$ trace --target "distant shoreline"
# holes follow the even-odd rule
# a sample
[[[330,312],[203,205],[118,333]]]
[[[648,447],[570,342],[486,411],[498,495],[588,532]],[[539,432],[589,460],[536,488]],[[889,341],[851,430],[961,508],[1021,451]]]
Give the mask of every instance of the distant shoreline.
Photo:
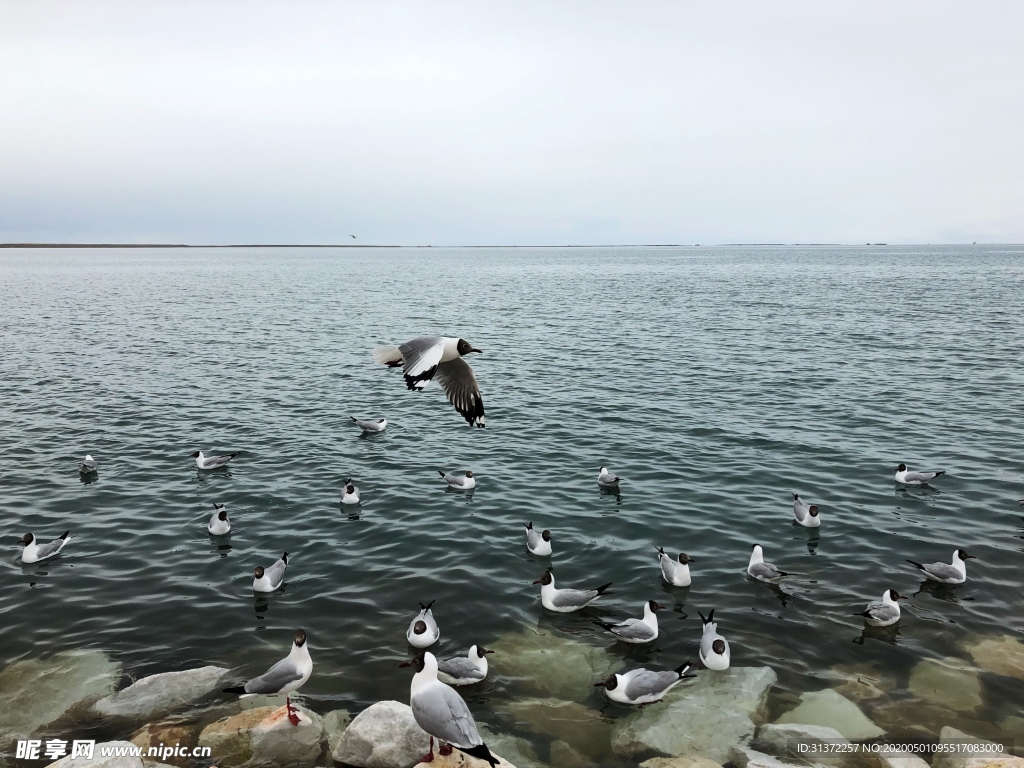
[[[899,243],[895,244],[881,243],[721,243],[710,244],[656,243],[582,245],[578,244],[542,245],[401,245],[363,244],[198,244],[164,243],[151,244],[141,243],[0,243],[0,249],[85,249],[108,248],[112,249],[195,248],[404,248],[438,248],[457,249],[462,248],[485,249],[546,248],[626,248],[643,247],[672,248],[723,247],[910,247],[920,246],[929,247],[978,245],[978,243]],[[980,243],[985,246],[1016,246],[1020,243]]]

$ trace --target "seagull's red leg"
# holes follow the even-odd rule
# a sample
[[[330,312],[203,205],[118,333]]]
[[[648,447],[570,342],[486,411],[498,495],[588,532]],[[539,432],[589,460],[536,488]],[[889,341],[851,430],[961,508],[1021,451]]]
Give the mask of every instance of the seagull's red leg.
[[[446,756],[451,754],[453,750],[452,746],[446,743],[442,745],[439,749],[439,755]]]
[[[430,736],[430,743],[429,750],[427,754],[420,758],[420,762],[427,763],[433,762],[434,758],[433,748],[434,740],[433,736]]]
[[[293,726],[297,726],[300,724],[300,720],[297,714],[297,709],[290,704],[290,696],[286,696],[286,708],[289,720]]]

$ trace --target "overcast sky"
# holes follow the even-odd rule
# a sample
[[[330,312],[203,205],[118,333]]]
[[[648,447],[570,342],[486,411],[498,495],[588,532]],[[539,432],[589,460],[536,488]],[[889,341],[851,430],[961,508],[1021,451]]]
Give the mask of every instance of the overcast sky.
[[[539,244],[792,242],[1024,242],[1024,2],[713,2],[487,1],[355,2],[63,2],[0,0],[0,242],[349,242],[409,244]]]

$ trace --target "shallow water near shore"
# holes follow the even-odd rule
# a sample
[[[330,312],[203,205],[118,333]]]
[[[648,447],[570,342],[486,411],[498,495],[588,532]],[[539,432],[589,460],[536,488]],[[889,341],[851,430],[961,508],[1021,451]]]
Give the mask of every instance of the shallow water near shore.
[[[8,250],[0,252],[0,423],[3,442],[0,665],[68,648],[103,648],[134,677],[209,663],[237,667],[240,677],[261,672],[287,651],[294,627],[305,628],[316,667],[301,699],[318,712],[408,697],[406,630],[420,603],[432,600],[443,638],[433,652],[450,657],[528,626],[555,629],[631,663],[667,669],[697,658],[702,612],[714,609],[737,666],[771,666],[780,676],[768,703],[772,718],[795,706],[801,693],[838,685],[835,669],[872,668],[901,696],[913,667],[925,658],[972,658],[965,649],[980,636],[1024,633],[1024,470],[1020,448],[1024,440],[1024,247],[875,247],[871,248],[360,249]],[[463,336],[485,352],[471,356],[487,409],[487,429],[469,429],[436,386],[408,393],[399,373],[373,364],[371,347],[433,333]],[[497,653],[486,685],[464,691],[478,721],[531,738],[543,759],[551,739],[499,714],[529,687],[504,673]],[[994,725],[1024,716],[1024,682],[981,668],[981,703],[963,720]],[[560,587],[614,583],[614,593],[579,615],[546,615],[532,583],[552,564]],[[591,620],[637,616],[652,597],[667,606],[658,640],[648,647],[615,645]],[[948,561],[956,546],[974,553],[964,587],[925,587],[905,560]],[[911,597],[897,632],[865,631],[856,613],[890,586]],[[46,540],[70,529],[73,540],[58,560],[23,567],[16,542],[28,530]],[[695,557],[692,587],[678,590],[661,583],[654,545]],[[285,589],[254,599],[251,570],[285,552],[291,555]],[[777,590],[745,579],[745,566],[754,541],[789,576]],[[791,526],[792,491],[821,507],[819,532]],[[895,465],[948,472],[926,489],[894,486]],[[536,559],[525,551],[524,522],[553,531],[554,556]],[[436,470],[473,470],[479,484],[472,495],[446,490]],[[225,471],[197,472],[190,453],[242,451]],[[230,536],[211,538],[204,527],[215,502],[226,503],[234,525]],[[624,477],[619,495],[600,491],[595,480],[603,463]],[[591,692],[576,699],[611,721],[626,714]],[[348,415],[389,419],[383,434],[362,436]],[[341,483],[351,475],[363,495],[360,507],[340,506]],[[100,465],[96,477],[80,479],[75,461],[89,452]]]

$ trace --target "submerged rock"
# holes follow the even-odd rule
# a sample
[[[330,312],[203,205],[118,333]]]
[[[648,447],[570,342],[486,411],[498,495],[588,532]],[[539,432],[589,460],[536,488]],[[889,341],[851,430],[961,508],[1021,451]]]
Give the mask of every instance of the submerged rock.
[[[847,739],[856,740],[868,739],[883,735],[886,732],[874,723],[851,701],[832,689],[825,689],[820,691],[806,692],[800,696],[801,703],[794,709],[782,715],[776,722],[826,726],[834,729]]]
[[[839,665],[834,667],[826,673],[828,679],[840,681],[839,685],[833,687],[837,692],[856,703],[878,699],[882,698],[897,687],[896,679],[892,674],[870,664],[860,663],[856,664]]]
[[[1012,636],[1006,635],[981,637],[965,645],[966,650],[976,664],[980,667],[995,674],[1024,680],[1024,643]]]
[[[324,715],[323,719],[325,734],[328,744],[329,751],[333,752],[340,741],[343,734],[351,722],[351,716],[349,712],[345,710],[334,710]]]
[[[953,752],[937,752],[932,763],[932,768],[1024,768],[1024,758],[1014,757],[998,751],[978,752]],[[982,741],[947,725],[942,729],[939,742],[945,744],[954,743],[982,743]]]
[[[964,715],[942,705],[913,698],[904,698],[889,701],[874,708],[870,711],[872,722],[885,723],[888,734],[907,738],[922,737],[932,740],[938,737],[943,727],[954,722],[978,736],[999,736],[999,730],[994,724],[965,719]]]
[[[748,740],[754,734],[755,720],[759,720],[769,689],[777,679],[774,671],[767,667],[735,667],[723,672],[701,671],[696,680],[678,685],[659,703],[618,720],[613,729],[612,746],[616,754],[626,758],[652,751],[668,755],[699,755],[720,763],[727,761],[731,748]]]
[[[793,768],[793,764],[784,762],[776,758],[748,747],[738,746],[731,748],[728,760],[737,768]],[[802,760],[799,765],[804,766],[810,765],[816,768],[825,768],[819,763],[808,763]]]
[[[497,732],[482,724],[478,723],[478,731],[492,753],[499,753],[519,768],[547,768],[540,759],[533,745],[525,738],[501,732]]]
[[[113,692],[121,676],[121,664],[109,659],[104,652],[96,650],[63,651],[44,659],[26,659],[12,663],[0,672],[0,739],[7,745],[14,739],[30,736],[74,710],[86,707],[94,701]]]
[[[208,725],[199,736],[198,746],[209,747],[219,766],[264,765],[297,766],[314,764],[321,755],[321,741],[323,737],[323,720],[317,715],[297,707],[300,724],[294,727],[288,719],[286,707],[265,707],[252,709]]]
[[[587,756],[576,750],[573,746],[566,742],[561,740],[556,740],[550,745],[549,758],[551,765],[561,768],[597,768],[596,764],[590,760]]]
[[[215,666],[206,666],[200,668],[157,674],[142,678],[126,688],[96,702],[92,707],[95,712],[105,717],[139,720],[150,720],[165,716],[184,706],[194,703],[216,690],[229,670]]]
[[[334,760],[363,768],[410,768],[418,763],[420,758],[426,754],[429,748],[429,736],[416,724],[410,706],[396,701],[384,701],[375,703],[357,715],[345,730],[332,754]]]
[[[576,750],[593,758],[603,758],[610,751],[611,727],[599,713],[579,703],[557,699],[539,699],[535,698],[510,702],[500,709],[496,710],[496,714],[509,713],[518,722],[528,724],[530,731],[542,733],[564,742]]]
[[[678,756],[676,757],[658,757],[652,758],[640,763],[639,768],[722,768],[719,764],[709,759],[697,756]]]
[[[124,741],[112,741],[95,744],[93,758],[67,756],[49,764],[46,768],[144,768],[144,762],[141,757],[118,756],[102,757],[103,748],[134,748],[134,744]]]
[[[776,755],[785,755],[804,758],[796,749],[797,742],[812,744],[821,744],[828,743],[847,744],[851,743],[840,732],[831,727],[798,723],[777,723],[761,725],[758,729],[754,744]]]
[[[518,677],[526,689],[568,700],[581,700],[593,691],[593,683],[621,667],[621,661],[610,655],[602,648],[569,639],[545,629],[528,627],[504,635],[487,646],[495,651],[494,664],[501,676]]]
[[[908,686],[910,692],[923,700],[931,701],[950,708],[958,712],[972,712],[982,706],[981,685],[977,670],[962,660],[952,657],[940,659],[924,658],[915,665],[911,673]]]

